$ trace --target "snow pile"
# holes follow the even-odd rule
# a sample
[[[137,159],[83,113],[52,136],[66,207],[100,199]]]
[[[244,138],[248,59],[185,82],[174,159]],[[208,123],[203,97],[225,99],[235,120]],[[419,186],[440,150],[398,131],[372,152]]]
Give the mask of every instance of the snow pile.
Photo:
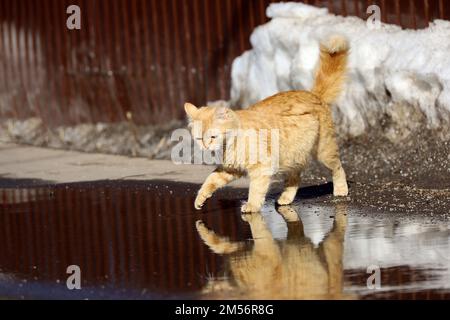
[[[450,21],[435,20],[426,30],[402,30],[399,26],[383,24],[377,29],[372,28],[366,21],[356,17],[342,17],[329,14],[327,9],[318,8],[299,3],[279,3],[270,5],[267,9],[267,16],[273,19],[269,22],[256,28],[251,36],[252,50],[246,52],[233,62],[232,73],[231,105],[246,107],[277,92],[295,89],[309,90],[312,86],[314,71],[319,56],[319,41],[331,34],[337,33],[348,37],[352,49],[349,61],[349,77],[346,90],[337,103],[335,115],[339,133],[351,136],[361,135],[371,128],[382,128],[388,137],[398,141],[424,124],[430,129],[448,131],[450,120]]]

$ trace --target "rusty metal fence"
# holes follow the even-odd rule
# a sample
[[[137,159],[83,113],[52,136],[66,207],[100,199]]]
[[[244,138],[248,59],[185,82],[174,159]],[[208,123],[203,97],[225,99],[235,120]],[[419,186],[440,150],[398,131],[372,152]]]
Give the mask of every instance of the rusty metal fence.
[[[150,124],[183,117],[182,105],[185,100],[200,104],[213,100],[229,98],[231,64],[234,58],[249,48],[249,36],[255,27],[266,22],[265,9],[273,0],[33,0],[0,0],[0,118],[19,118],[40,117],[49,126],[90,122],[112,122],[124,120],[128,112],[138,124]],[[304,3],[327,7],[333,13],[366,18],[366,8],[372,4],[380,5],[383,21],[411,28],[424,28],[435,18],[450,19],[450,8],[445,0],[382,0],[374,1],[352,0],[311,0]],[[74,4],[81,8],[81,30],[70,30],[66,28],[67,7]]]

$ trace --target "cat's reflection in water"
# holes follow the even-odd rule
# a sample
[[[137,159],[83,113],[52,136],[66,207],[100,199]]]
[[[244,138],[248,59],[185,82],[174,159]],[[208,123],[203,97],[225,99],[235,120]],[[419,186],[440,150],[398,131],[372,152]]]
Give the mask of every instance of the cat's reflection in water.
[[[343,265],[344,239],[347,221],[347,204],[337,204],[335,208],[336,212],[332,229],[317,247],[305,236],[302,222],[294,208],[290,206],[282,206],[277,209],[287,223],[288,233],[286,241],[279,242],[274,239],[261,214],[257,213],[243,215],[243,219],[249,223],[253,239],[253,247],[241,242],[232,242],[228,238],[217,235],[214,231],[210,230],[199,220],[196,225],[199,234],[205,243],[214,253],[227,255],[227,265],[226,276],[222,279],[210,279],[205,288],[205,294],[223,298],[234,297],[253,299],[346,299],[355,298],[343,292]]]

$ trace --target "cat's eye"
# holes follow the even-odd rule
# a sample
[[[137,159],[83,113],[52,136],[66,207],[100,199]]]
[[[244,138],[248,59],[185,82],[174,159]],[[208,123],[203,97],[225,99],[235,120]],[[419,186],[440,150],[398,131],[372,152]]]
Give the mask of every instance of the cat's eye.
[[[201,137],[197,137],[196,140],[202,140],[202,138]]]
[[[216,137],[218,136],[212,136],[209,138],[214,139],[218,138]]]

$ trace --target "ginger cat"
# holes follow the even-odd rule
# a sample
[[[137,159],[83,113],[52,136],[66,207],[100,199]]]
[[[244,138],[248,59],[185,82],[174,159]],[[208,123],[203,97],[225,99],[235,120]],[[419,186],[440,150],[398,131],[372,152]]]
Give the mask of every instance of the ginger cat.
[[[250,249],[241,242],[233,242],[224,237],[217,236],[214,231],[208,229],[201,221],[197,221],[196,225],[199,235],[207,246],[215,253],[227,255],[226,274],[224,278],[210,279],[204,288],[203,292],[208,295],[213,295],[219,298],[235,295],[247,299],[350,299],[355,297],[343,292],[344,284],[343,278],[344,274],[343,265],[344,241],[347,219],[346,215],[347,209],[345,204],[337,204],[335,219],[332,229],[317,248],[304,234],[303,225],[296,212],[291,206],[281,206],[277,209],[287,223],[288,229],[287,240],[279,242],[273,239],[272,235],[260,213],[245,214],[242,218],[250,224],[254,246]]]
[[[320,59],[312,92],[302,91],[291,91],[279,93],[255,104],[247,109],[235,111],[225,107],[197,107],[189,103],[185,103],[185,110],[191,123],[201,123],[201,133],[191,130],[196,141],[203,149],[216,150],[224,148],[225,160],[205,181],[199,191],[194,204],[196,209],[200,209],[204,203],[215,191],[241,176],[248,174],[250,181],[248,201],[241,208],[242,212],[259,212],[264,202],[273,175],[280,174],[285,177],[285,188],[278,200],[278,204],[287,205],[293,202],[300,183],[300,174],[312,154],[332,172],[335,196],[347,196],[348,190],[345,173],[340,160],[330,105],[335,101],[343,89],[349,49],[348,41],[340,36],[334,36],[320,44]],[[274,170],[273,163],[265,161],[250,163],[246,154],[243,161],[238,162],[230,154],[237,154],[236,145],[224,144],[229,130],[248,130],[277,129],[279,134],[279,147],[276,151],[269,148],[268,153],[278,152],[278,168]],[[238,135],[237,140],[246,138]]]

